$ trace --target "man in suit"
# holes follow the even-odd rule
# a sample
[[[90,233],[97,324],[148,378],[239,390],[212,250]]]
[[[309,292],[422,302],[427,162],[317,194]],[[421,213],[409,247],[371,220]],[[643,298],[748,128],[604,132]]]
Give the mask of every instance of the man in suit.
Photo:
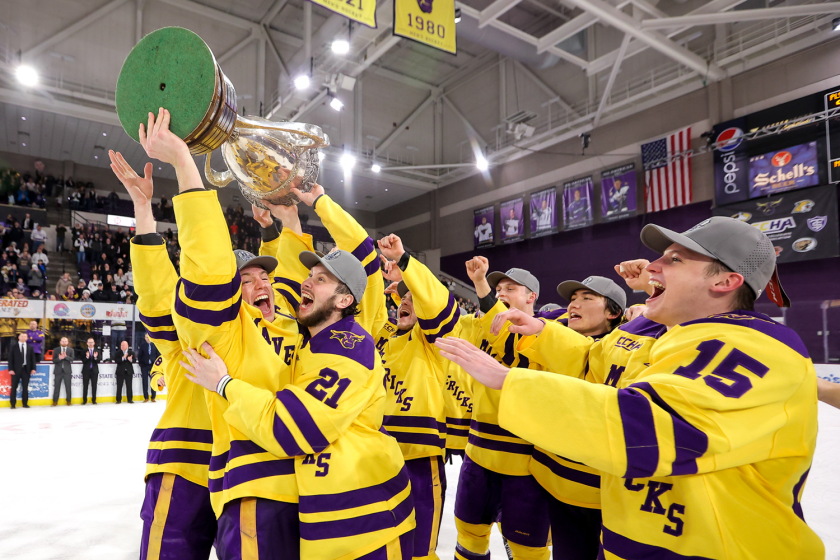
[[[160,353],[152,342],[148,333],[145,336],[145,342],[140,344],[138,355],[138,360],[140,365],[144,397],[144,402],[148,402],[148,391],[151,390],[151,402],[155,402],[156,392],[149,386],[150,378],[150,373],[152,366]]]
[[[35,374],[35,366],[36,362],[32,348],[27,342],[28,337],[26,333],[20,333],[18,336],[18,343],[11,346],[8,361],[8,366],[11,377],[10,405],[13,410],[16,406],[16,395],[18,384],[22,382],[22,398],[23,408],[29,408],[28,403],[28,386],[30,379],[30,375]]]
[[[130,349],[127,341],[123,340],[120,345],[120,349],[115,358],[116,364],[116,376],[117,386],[116,401],[119,405],[122,400],[122,386],[124,382],[126,386],[127,403],[128,402],[133,404],[133,390],[132,386],[133,378],[133,365],[134,355],[133,350]]]
[[[98,367],[99,363],[99,353],[95,348],[95,341],[93,337],[88,337],[87,342],[87,347],[82,357],[83,366],[82,370],[83,380],[83,405],[87,403],[88,384],[90,384],[91,390],[91,398],[92,404],[96,405],[96,395],[99,371]]]
[[[75,356],[74,349],[69,347],[69,341],[67,337],[60,338],[60,346],[53,350],[54,376],[53,406],[57,406],[62,382],[64,383],[66,396],[66,403],[69,407],[71,403],[71,364]]]

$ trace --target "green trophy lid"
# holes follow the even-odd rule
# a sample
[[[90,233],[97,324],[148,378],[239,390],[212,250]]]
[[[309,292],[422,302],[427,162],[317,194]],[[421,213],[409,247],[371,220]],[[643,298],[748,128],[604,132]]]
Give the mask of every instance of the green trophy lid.
[[[198,127],[210,107],[216,86],[216,66],[214,56],[203,40],[194,32],[178,27],[166,27],[148,34],[133,48],[124,62],[118,79],[115,97],[118,116],[125,131],[130,137],[139,142],[139,124],[147,124],[149,111],[156,114],[161,106],[169,110],[171,115],[170,130],[183,140]]]

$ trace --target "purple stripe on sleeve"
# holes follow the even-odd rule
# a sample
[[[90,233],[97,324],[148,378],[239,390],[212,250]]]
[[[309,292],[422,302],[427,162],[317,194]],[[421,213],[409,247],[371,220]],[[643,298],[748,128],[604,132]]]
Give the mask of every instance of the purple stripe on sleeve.
[[[212,430],[181,428],[167,428],[165,429],[155,429],[150,440],[153,442],[178,441],[185,441],[199,443],[204,443],[213,444]]]
[[[519,437],[495,424],[480,422],[471,419],[469,423],[471,429],[477,432],[482,433],[513,438],[520,439]]]
[[[446,435],[456,437],[469,437],[469,429],[460,429],[451,427],[447,427]]]
[[[296,313],[299,308],[298,300],[294,296],[294,295],[283,289],[278,289],[278,292],[283,295],[289,304],[290,304]],[[298,299],[300,296],[298,293]]]
[[[291,417],[306,440],[315,453],[319,453],[329,446],[330,443],[323,434],[310,414],[306,407],[292,391],[285,389],[277,393],[277,399],[285,406]]]
[[[351,253],[355,257],[361,262],[374,250],[374,244],[371,238],[369,237],[362,241],[360,245],[355,248]],[[374,262],[376,262],[378,267],[378,260],[375,259]]]
[[[534,448],[532,456],[534,460],[548,468],[555,474],[560,477],[580,484],[595,488],[600,488],[600,476],[594,474],[573,469],[552,460],[550,456]]]
[[[434,341],[445,336],[451,332],[455,327],[457,325],[460,318],[460,314],[456,313],[445,323],[437,333],[425,335],[426,340],[430,343],[434,343]]]
[[[227,462],[232,461],[238,457],[267,452],[262,447],[249,440],[232,440],[230,443],[230,450],[228,453]]]
[[[458,425],[469,426],[472,420],[468,418],[458,418],[446,417],[446,423],[449,424]]]
[[[194,301],[207,302],[223,302],[234,298],[239,290],[241,285],[241,280],[238,270],[230,282],[222,284],[207,285],[197,284],[183,278],[179,279],[178,284],[178,288],[183,285],[186,297]]]
[[[708,449],[708,436],[685,420],[646,382],[632,384],[630,387],[639,389],[647,393],[656,405],[670,414],[672,418],[676,453],[676,457],[672,467],[672,476],[696,474],[698,470],[696,459],[702,456]]]
[[[800,479],[793,489],[793,504],[792,508],[794,512],[798,517],[804,521],[804,515],[799,498],[802,489],[810,472],[810,468],[804,472]]]
[[[438,422],[435,418],[420,416],[383,416],[383,425],[388,426],[395,426],[421,428],[435,429],[441,432],[445,431],[446,427],[444,423]]]
[[[296,442],[290,430],[282,421],[276,413],[273,428],[274,437],[286,453],[288,456],[304,455],[305,453]]]
[[[706,557],[696,556],[686,556],[670,550],[652,545],[642,543],[618,534],[611,531],[607,528],[602,526],[602,541],[604,550],[621,558],[631,560],[713,560]]]
[[[208,490],[212,493],[219,492],[224,489],[224,478],[209,478],[208,481]]]
[[[156,328],[165,327],[173,327],[174,323],[171,314],[168,314],[156,317],[151,317],[140,313],[140,320],[148,327]]]
[[[378,259],[374,259],[366,265],[364,267],[365,272],[368,277],[380,270],[380,264]]]
[[[409,478],[407,470],[404,466],[401,471],[391,479],[378,485],[335,494],[325,494],[305,496],[300,496],[299,510],[301,514],[319,513],[344,510],[369,505],[375,503],[389,500],[403,491],[409,483]]]
[[[341,538],[364,534],[396,527],[406,519],[414,509],[413,498],[409,495],[392,510],[339,520],[311,523],[300,522],[300,539],[312,541]]]
[[[641,316],[625,324],[618,327],[619,330],[631,334],[655,338],[658,338],[663,335],[667,331],[666,327],[643,316]]]
[[[223,489],[227,490],[241,484],[262,478],[287,475],[294,475],[294,459],[278,459],[244,465],[232,469],[226,472],[224,478]]]
[[[295,281],[285,277],[275,276],[272,284],[280,284],[285,285],[290,288],[296,293],[300,296],[301,290],[301,284]]]
[[[530,455],[534,447],[530,444],[513,443],[487,439],[483,438],[471,433],[468,439],[468,443],[474,446],[490,450],[516,454]]]
[[[177,331],[156,331],[146,330],[152,340],[160,340],[172,342],[176,342],[179,340]]]
[[[659,459],[659,449],[656,435],[652,408],[647,398],[636,389],[629,388],[618,390],[618,404],[623,427],[627,457],[627,469],[624,478],[648,478],[654,475]]]
[[[212,456],[210,460],[209,467],[210,471],[219,471],[224,469],[227,463],[228,459],[229,452],[225,452],[219,455]]]
[[[388,433],[400,443],[408,444],[423,445],[443,449],[446,443],[445,439],[437,435],[408,432],[401,432],[393,430]]]
[[[207,451],[188,449],[148,449],[146,462],[150,464],[155,464],[159,465],[171,463],[179,463],[208,465],[211,458],[211,452]]]
[[[423,330],[434,330],[438,328],[444,320],[450,316],[456,306],[454,298],[450,293],[447,303],[441,312],[435,317],[431,319],[422,319],[418,318],[418,322]],[[460,314],[458,314],[459,318]]]
[[[194,308],[188,305],[180,299],[180,296],[176,291],[175,308],[176,313],[194,323],[207,325],[217,327],[227,322],[234,320],[238,315],[242,300],[241,296],[234,304],[225,309],[216,311],[212,310],[206,310]]]

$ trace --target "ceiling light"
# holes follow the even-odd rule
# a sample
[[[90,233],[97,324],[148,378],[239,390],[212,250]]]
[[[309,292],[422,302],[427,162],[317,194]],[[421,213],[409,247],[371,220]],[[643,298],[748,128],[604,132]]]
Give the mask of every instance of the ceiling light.
[[[381,166],[375,163],[371,166],[371,171],[375,173],[379,173],[381,170]]]
[[[296,89],[300,90],[304,90],[308,88],[310,84],[310,79],[308,75],[305,74],[297,76],[294,80],[294,84]]]
[[[323,152],[319,151],[318,154],[319,161],[323,161],[326,157],[326,154]]]
[[[461,20],[461,9],[458,7],[456,7],[455,10],[455,20],[454,20],[456,24],[460,22]]]
[[[480,155],[479,155],[476,160],[476,167],[481,171],[485,171],[487,170],[489,165],[488,162],[484,156]]]
[[[331,48],[334,53],[342,55],[348,53],[350,48],[349,42],[345,40],[336,40],[331,43]]]
[[[21,120],[25,121],[27,120],[25,116],[23,116],[22,115]]]
[[[354,166],[356,162],[355,157],[348,153],[346,153],[341,156],[340,160],[340,164],[344,171],[347,172],[351,171]]]
[[[97,159],[98,159],[98,155],[95,155],[94,158]]]
[[[26,147],[26,143],[22,143],[22,146],[25,147]]]
[[[107,137],[107,133],[105,132],[103,132],[102,135],[106,137]]]
[[[38,84],[39,78],[37,72],[32,66],[22,65],[17,67],[15,72],[17,80],[23,85],[27,87],[32,87]]]
[[[385,188],[385,190],[387,193],[389,189],[387,188]]]
[[[338,98],[337,97],[333,97],[330,102],[330,107],[336,111],[340,111],[342,109],[344,105],[342,101]]]

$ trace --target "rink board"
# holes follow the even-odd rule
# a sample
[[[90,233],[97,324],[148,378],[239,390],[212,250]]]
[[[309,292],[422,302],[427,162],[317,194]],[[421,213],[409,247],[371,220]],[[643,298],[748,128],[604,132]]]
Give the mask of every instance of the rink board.
[[[47,406],[52,404],[52,395],[54,383],[54,365],[50,362],[43,362],[36,365],[36,373],[30,377],[29,390],[29,405],[34,406]],[[97,387],[97,402],[116,402],[116,364],[110,363],[100,363]],[[82,403],[83,380],[82,371],[83,366],[81,362],[71,363],[71,403],[76,404]],[[10,408],[10,399],[11,379],[6,362],[0,362],[0,408]],[[139,365],[133,364],[134,372],[132,383],[134,401],[143,401],[142,379]],[[59,403],[66,404],[66,396],[63,383],[60,390]],[[157,392],[156,398],[166,399],[166,388],[161,392]],[[18,386],[17,397],[19,405],[21,404],[21,388]],[[89,390],[88,398],[92,397]],[[124,394],[122,399],[127,400]]]

